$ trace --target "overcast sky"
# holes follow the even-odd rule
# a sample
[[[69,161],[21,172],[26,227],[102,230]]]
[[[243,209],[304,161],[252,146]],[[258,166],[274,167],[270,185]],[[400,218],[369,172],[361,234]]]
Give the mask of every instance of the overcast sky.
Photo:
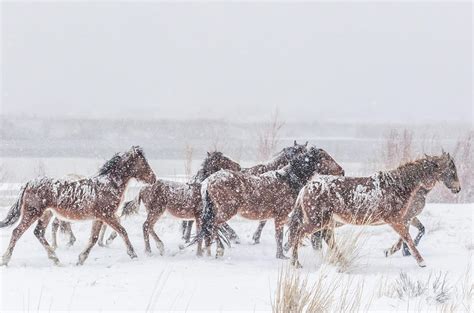
[[[308,4],[270,3],[207,3],[181,4],[141,2],[63,3],[58,1],[47,3],[2,3],[1,39],[1,114],[25,113],[47,116],[61,116],[189,118],[265,119],[272,108],[277,107],[287,120],[326,120],[395,122],[458,121],[468,122],[474,119],[472,104],[472,5],[468,2],[463,4],[443,3],[312,3]]]

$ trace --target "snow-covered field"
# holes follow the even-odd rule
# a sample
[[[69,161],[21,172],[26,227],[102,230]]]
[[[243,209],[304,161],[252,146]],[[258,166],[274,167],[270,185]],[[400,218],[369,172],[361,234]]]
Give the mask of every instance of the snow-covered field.
[[[8,267],[0,267],[0,312],[15,311],[115,311],[119,310],[208,312],[213,311],[270,311],[279,272],[288,266],[289,261],[275,260],[275,243],[273,235],[273,226],[270,222],[263,231],[261,244],[253,246],[251,236],[258,222],[234,218],[230,223],[241,237],[241,244],[226,249],[224,259],[195,257],[195,247],[180,252],[181,239],[178,221],[167,215],[157,223],[155,230],[165,243],[166,251],[164,256],[160,256],[155,248],[152,257],[145,256],[141,226],[146,215],[142,209],[140,214],[129,218],[123,222],[139,256],[135,261],[128,258],[122,239],[117,238],[109,248],[94,247],[84,266],[75,266],[78,255],[85,246],[90,232],[90,222],[77,223],[72,226],[78,240],[73,247],[66,247],[66,238],[61,233],[57,253],[62,263],[61,267],[54,266],[33,234],[33,227],[19,240]],[[367,237],[361,241],[360,254],[355,262],[348,270],[343,271],[325,261],[307,245],[301,249],[300,258],[304,268],[297,271],[309,280],[309,285],[322,276],[326,284],[337,283],[343,289],[349,288],[349,296],[361,293],[361,310],[384,311],[388,310],[426,312],[447,310],[468,311],[468,302],[466,288],[472,288],[473,278],[468,271],[471,265],[474,248],[473,205],[428,204],[420,217],[427,231],[419,246],[428,266],[420,269],[412,257],[403,257],[400,251],[387,259],[382,251],[393,244],[398,236],[387,226],[371,227],[363,230]],[[419,295],[409,290],[400,295],[396,291],[408,286],[400,282],[401,273],[406,273],[412,282],[421,284]],[[6,249],[12,228],[0,230],[0,246],[1,254]],[[445,280],[445,287],[434,291],[433,282],[440,274]],[[353,234],[354,227],[342,227],[335,235]],[[334,295],[333,308],[341,304],[339,295]],[[0,210],[0,218],[5,217],[8,207],[2,206]],[[442,289],[444,295],[437,294]],[[442,301],[435,300],[438,295]]]

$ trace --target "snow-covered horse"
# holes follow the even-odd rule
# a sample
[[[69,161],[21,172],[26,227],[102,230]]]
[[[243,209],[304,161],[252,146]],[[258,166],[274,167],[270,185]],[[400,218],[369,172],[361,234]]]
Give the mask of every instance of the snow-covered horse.
[[[164,251],[164,246],[161,240],[152,228],[166,210],[175,217],[188,220],[193,219],[199,220],[202,210],[202,205],[200,190],[202,181],[210,175],[222,169],[227,169],[240,171],[240,165],[218,151],[209,153],[203,162],[202,167],[195,176],[189,183],[182,183],[158,179],[153,185],[142,188],[139,193],[136,199],[124,204],[124,210],[130,210],[130,207],[138,208],[142,202],[147,212],[147,218],[143,225],[143,232],[145,243],[145,253],[151,254],[151,249],[149,239],[150,233],[154,240],[161,255]],[[197,222],[197,229],[200,230],[200,224]]]
[[[278,153],[270,160],[264,163],[259,164],[248,168],[243,168],[241,171],[247,174],[256,175],[262,174],[266,172],[271,171],[277,170],[285,166],[293,159],[302,153],[306,152],[308,143],[307,141],[305,144],[298,144],[295,139],[293,145],[284,148]],[[183,238],[187,242],[189,242],[191,231],[193,221],[184,221],[182,225],[183,234]],[[260,221],[259,225],[252,238],[255,244],[259,244],[262,231],[267,221]],[[236,235],[230,227],[225,230],[230,234],[233,239],[238,239],[237,233]]]
[[[261,220],[274,219],[275,227],[275,236],[277,247],[276,258],[285,258],[282,248],[283,228],[289,214],[293,208],[299,190],[317,173],[339,175],[344,175],[343,170],[326,151],[312,147],[308,151],[291,160],[288,165],[277,171],[272,171],[259,175],[252,175],[240,172],[230,171],[220,171],[210,176],[203,182],[201,192],[203,198],[202,231],[195,239],[198,243],[198,253],[202,253],[200,247],[204,237],[208,255],[209,254],[211,241],[215,238],[218,244],[217,256],[223,255],[224,247],[217,233],[220,226],[237,214],[245,218],[253,220]]]
[[[420,192],[425,195],[440,181],[454,193],[460,192],[461,188],[454,162],[450,154],[444,153],[440,156],[426,156],[418,160],[404,164],[393,170],[379,172],[370,177],[347,177],[319,176],[305,186],[301,191],[296,202],[295,211],[301,210],[302,221],[295,226],[290,228],[290,241],[293,246],[292,262],[297,268],[301,266],[298,260],[298,247],[301,239],[306,235],[318,230],[333,229],[336,223],[359,225],[379,225],[388,224],[401,236],[395,247],[399,249],[403,241],[407,244],[419,266],[424,267],[425,263],[414,243],[409,233],[409,226],[414,217],[423,209],[424,203],[413,206]],[[325,239],[330,248],[334,250],[336,254],[343,258],[335,244],[332,231],[328,231]]]
[[[83,264],[92,248],[97,241],[102,224],[106,223],[120,234],[125,242],[128,255],[132,258],[136,257],[133,247],[128,237],[126,230],[122,227],[116,214],[130,180],[135,179],[150,184],[156,182],[156,176],[147,161],[141,148],[135,146],[125,153],[117,154],[104,164],[97,175],[92,177],[75,181],[61,180],[45,177],[36,179],[28,182],[22,188],[17,202],[13,205],[4,221],[0,222],[0,227],[12,225],[21,218],[19,225],[13,230],[10,243],[3,257],[1,265],[6,265],[9,261],[16,243],[22,235],[35,221],[39,220],[34,232],[35,235],[46,250],[48,256],[55,264],[59,264],[59,260],[44,236],[46,228],[51,218],[51,214],[44,214],[48,209],[65,219],[72,220],[94,220],[88,246],[79,256],[78,264]]]

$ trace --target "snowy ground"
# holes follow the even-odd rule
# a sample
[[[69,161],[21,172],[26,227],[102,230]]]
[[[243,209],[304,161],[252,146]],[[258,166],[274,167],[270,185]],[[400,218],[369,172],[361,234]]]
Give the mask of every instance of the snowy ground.
[[[66,238],[60,234],[60,246],[56,252],[62,263],[61,267],[54,266],[33,234],[32,228],[23,236],[17,245],[9,266],[0,268],[1,281],[0,290],[0,311],[99,311],[135,310],[162,311],[270,311],[272,299],[279,271],[287,266],[288,261],[275,260],[275,246],[272,223],[265,227],[260,245],[251,245],[251,236],[258,223],[237,218],[230,223],[241,236],[242,243],[226,250],[224,259],[217,260],[209,257],[196,258],[194,248],[181,252],[177,246],[182,243],[177,220],[167,216],[158,222],[155,228],[165,243],[166,251],[165,256],[159,256],[156,249],[151,257],[144,256],[141,226],[145,217],[142,209],[141,214],[125,220],[124,224],[139,255],[138,259],[130,260],[126,253],[124,244],[118,237],[109,248],[95,246],[84,266],[79,267],[75,265],[78,255],[85,246],[89,235],[91,222],[75,223],[73,228],[78,240],[72,248],[66,248]],[[464,288],[472,286],[472,273],[466,274],[472,263],[474,247],[473,205],[429,204],[420,217],[428,230],[419,247],[428,266],[420,269],[412,257],[403,257],[400,252],[386,259],[382,251],[391,245],[397,238],[394,232],[387,226],[371,227],[365,230],[368,235],[367,240],[363,240],[358,260],[348,271],[342,272],[332,265],[328,264],[308,246],[302,248],[300,258],[304,267],[299,273],[311,282],[323,274],[327,282],[336,281],[350,289],[349,294],[362,291],[362,304],[360,309],[375,311],[440,311],[449,308],[467,312]],[[446,275],[448,299],[444,305],[437,303],[430,287],[417,296],[396,296],[395,292],[400,273],[405,273],[414,281],[426,282],[430,276]],[[0,249],[3,254],[9,240],[12,229],[1,229],[0,234]],[[353,228],[347,227],[338,230],[336,235],[353,232]],[[0,217],[5,217],[8,207],[2,206],[0,210]]]

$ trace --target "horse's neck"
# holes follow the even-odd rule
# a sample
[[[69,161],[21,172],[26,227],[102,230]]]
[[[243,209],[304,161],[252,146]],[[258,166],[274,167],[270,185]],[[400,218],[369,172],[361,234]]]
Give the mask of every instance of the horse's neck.
[[[259,166],[264,166],[266,171],[278,170],[279,169],[286,165],[288,163],[285,158],[284,155],[280,155],[282,156],[278,156],[266,163],[259,164],[261,165]]]
[[[116,194],[120,194],[121,195],[123,194],[132,178],[127,176],[114,175],[108,174],[110,175],[105,175],[97,177],[98,180],[104,183],[107,187],[109,189],[112,191],[112,189],[114,190]]]
[[[389,172],[391,177],[398,181],[398,187],[414,193],[415,191],[418,196],[425,196],[432,190],[429,188],[424,187],[429,185],[430,181],[437,180],[435,173],[432,169],[431,171],[424,169],[422,163],[412,164]]]

